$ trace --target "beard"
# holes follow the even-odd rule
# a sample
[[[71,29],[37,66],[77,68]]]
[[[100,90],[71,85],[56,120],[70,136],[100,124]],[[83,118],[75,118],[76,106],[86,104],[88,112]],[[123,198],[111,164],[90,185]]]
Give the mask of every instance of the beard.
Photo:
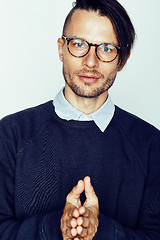
[[[79,71],[76,71],[72,74],[69,72],[67,68],[63,65],[63,73],[65,81],[67,84],[76,95],[85,98],[95,98],[97,97],[103,93],[109,90],[109,89],[113,84],[115,80],[117,73],[117,68],[112,71],[107,78],[106,80],[104,76],[104,75],[95,70],[91,70],[83,69]],[[81,84],[78,85],[74,79],[79,75],[81,75],[82,74],[90,74],[95,76],[99,78],[98,82],[102,82],[101,83],[101,84],[99,83],[98,86],[94,88],[91,83],[83,83],[83,85]]]

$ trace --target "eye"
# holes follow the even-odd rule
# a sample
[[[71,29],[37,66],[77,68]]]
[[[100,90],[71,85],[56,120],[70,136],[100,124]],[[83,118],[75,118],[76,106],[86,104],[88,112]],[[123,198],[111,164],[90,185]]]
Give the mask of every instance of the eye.
[[[99,51],[105,53],[112,53],[110,52],[114,51],[115,47],[110,44],[101,44],[99,47]]]
[[[80,43],[75,43],[74,45],[79,48],[83,47],[83,44],[79,42]]]
[[[87,43],[87,42],[82,39],[78,38],[75,38],[71,40],[69,45],[69,49],[72,53],[74,55],[79,56],[83,55],[88,51],[88,47],[89,47]]]
[[[84,48],[86,44],[85,43],[83,40],[79,39],[76,39],[72,40],[72,43],[73,47],[78,48]]]

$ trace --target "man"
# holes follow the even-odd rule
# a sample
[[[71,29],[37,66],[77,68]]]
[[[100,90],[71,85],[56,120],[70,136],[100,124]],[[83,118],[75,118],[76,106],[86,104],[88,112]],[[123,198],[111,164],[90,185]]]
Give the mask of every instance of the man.
[[[67,17],[64,27],[62,38],[58,39],[59,56],[63,64],[63,72],[65,80],[65,88],[58,94],[54,100],[41,105],[9,116],[1,120],[0,127],[0,240],[21,240],[34,240],[41,239],[45,240],[58,239],[90,240],[94,239],[103,240],[160,240],[160,134],[158,130],[142,120],[113,105],[107,90],[112,86],[118,72],[122,69],[130,55],[135,35],[133,26],[125,10],[116,0],[77,0],[76,4]]]

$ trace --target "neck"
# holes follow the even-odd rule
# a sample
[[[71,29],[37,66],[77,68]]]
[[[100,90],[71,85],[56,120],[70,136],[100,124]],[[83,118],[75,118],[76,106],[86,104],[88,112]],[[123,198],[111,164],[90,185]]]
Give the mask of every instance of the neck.
[[[66,87],[64,92],[66,100],[74,107],[85,114],[88,115],[94,112],[100,108],[104,103],[106,100],[108,96],[108,92],[107,91],[103,93],[99,96],[94,98],[91,98],[81,97],[75,94],[70,88]]]

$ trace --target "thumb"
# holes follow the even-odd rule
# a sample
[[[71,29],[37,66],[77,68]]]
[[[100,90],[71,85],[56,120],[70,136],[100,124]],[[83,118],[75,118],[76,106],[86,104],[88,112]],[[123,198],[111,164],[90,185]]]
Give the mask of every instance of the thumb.
[[[94,205],[98,206],[98,199],[96,195],[93,187],[91,183],[90,176],[89,178],[88,176],[84,178],[85,190],[86,200],[84,204],[84,206],[90,206]]]
[[[78,183],[72,190],[68,195],[67,198],[67,202],[68,202],[74,205],[79,208],[81,205],[80,196],[81,194],[84,190],[84,181],[80,180],[79,182],[78,180]]]

